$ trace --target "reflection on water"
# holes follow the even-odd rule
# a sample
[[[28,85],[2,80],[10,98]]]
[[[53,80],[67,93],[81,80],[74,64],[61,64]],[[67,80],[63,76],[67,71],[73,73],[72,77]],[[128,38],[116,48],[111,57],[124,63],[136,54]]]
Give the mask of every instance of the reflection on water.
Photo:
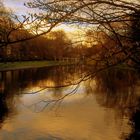
[[[138,85],[138,75],[136,74],[132,71],[125,70],[125,71],[113,69],[113,70],[111,69],[98,74],[96,77],[96,81],[97,85],[96,89],[97,89],[99,95],[98,95],[97,99],[99,103],[107,108],[112,108],[117,110],[121,113],[125,115],[127,115],[126,113],[130,114],[132,112],[128,109],[130,109],[137,106],[139,102],[139,87],[135,85]]]
[[[106,70],[99,73],[94,77],[82,82],[78,85],[73,85],[81,79],[87,73],[92,72],[92,70],[84,66],[59,66],[55,67],[52,67],[36,69],[21,70],[0,72],[0,139],[3,140],[65,140],[115,140],[130,140],[139,138],[140,130],[140,122],[138,118],[140,117],[140,109],[139,76],[134,71],[113,69]],[[70,85],[65,87],[58,88],[60,85]],[[56,86],[57,88],[51,88]]]
[[[127,136],[126,140],[140,140],[140,103],[138,107],[136,110],[132,115],[130,119],[130,123],[132,127],[133,128],[131,133]]]

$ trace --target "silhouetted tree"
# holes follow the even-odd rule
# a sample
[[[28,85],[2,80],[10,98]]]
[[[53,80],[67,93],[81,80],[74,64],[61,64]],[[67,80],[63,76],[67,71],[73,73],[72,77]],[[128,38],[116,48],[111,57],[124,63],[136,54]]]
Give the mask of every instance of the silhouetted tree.
[[[118,61],[120,62],[124,62],[125,61],[130,64],[130,61],[132,61],[132,64],[136,64],[138,65],[140,64],[139,57],[139,46],[140,40],[135,38],[136,35],[139,35],[139,32],[137,32],[138,26],[135,26],[135,28],[133,28],[134,24],[140,25],[139,24],[139,19],[140,3],[138,2],[134,2],[118,0],[80,0],[82,1],[76,0],[73,1],[69,0],[66,1],[62,0],[58,0],[60,1],[54,0],[47,1],[39,0],[34,0],[31,2],[27,3],[26,7],[27,6],[31,8],[37,8],[41,10],[43,10],[42,15],[38,15],[38,18],[43,19],[49,19],[45,22],[51,21],[49,22],[56,23],[60,22],[63,23],[76,24],[80,26],[86,26],[86,28],[91,30],[91,31],[95,32],[95,30],[98,31],[105,33],[114,43],[114,45],[115,49],[111,50],[111,55],[116,55],[116,50],[121,52],[121,56],[123,55],[122,59]],[[129,33],[132,32],[132,34]],[[119,53],[118,51],[117,54]]]

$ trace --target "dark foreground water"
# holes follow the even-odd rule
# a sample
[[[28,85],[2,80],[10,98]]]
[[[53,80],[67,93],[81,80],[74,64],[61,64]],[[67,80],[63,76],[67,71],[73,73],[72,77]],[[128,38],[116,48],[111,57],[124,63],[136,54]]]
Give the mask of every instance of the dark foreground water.
[[[95,75],[89,75],[93,73],[92,68],[88,69],[83,66],[77,67],[64,67],[53,67],[37,69],[21,70],[0,72],[0,140],[136,140],[140,140],[140,94],[139,77],[135,71],[122,70],[112,69],[101,72]],[[59,88],[62,85],[72,85]]]

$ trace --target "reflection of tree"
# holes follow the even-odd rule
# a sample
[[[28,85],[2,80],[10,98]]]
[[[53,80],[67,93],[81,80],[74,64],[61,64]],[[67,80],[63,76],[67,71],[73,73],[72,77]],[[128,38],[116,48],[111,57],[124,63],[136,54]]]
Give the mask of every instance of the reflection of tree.
[[[2,126],[2,124],[7,116],[8,116],[9,112],[9,109],[3,96],[4,95],[0,93],[0,129]]]
[[[134,88],[137,82],[138,78],[137,79],[137,74],[134,74],[134,71],[128,70],[114,69],[110,69],[105,71],[104,71],[100,73],[96,76],[96,81],[98,86],[97,88],[102,91],[113,93],[115,94],[116,93],[120,92],[124,93],[124,92],[126,93],[130,91],[131,93],[134,92]]]
[[[129,119],[129,124],[131,125],[132,131],[130,135],[126,134],[122,134],[122,138],[128,140],[139,140],[140,138],[140,119],[139,121],[140,115],[140,98],[138,93],[139,91],[139,87],[138,83],[139,79],[139,75],[135,70],[135,72],[131,70],[117,69],[111,68],[113,69],[108,69],[103,71],[99,73],[94,77],[93,76],[93,80],[95,80],[95,87],[91,87],[91,82],[88,82],[87,87],[87,91],[88,89],[89,93],[94,93],[96,96],[97,102],[103,107],[115,110],[116,116],[114,117],[118,118],[118,117],[122,119],[123,122],[123,119],[121,118],[125,118]]]
[[[27,89],[30,88],[39,87],[42,89],[38,91],[41,91],[46,89],[46,88],[50,89],[51,88],[56,88],[57,91],[59,87],[66,87],[67,85],[71,85],[80,78],[83,73],[85,73],[85,69],[83,67],[81,70],[80,66],[73,67],[69,66],[58,66],[56,67],[51,67],[34,69],[9,71],[5,72],[1,72],[1,80],[0,85],[1,83],[1,89],[6,88],[10,93],[10,91],[15,92],[20,94],[20,91],[22,91],[27,88]]]
[[[56,109],[61,105],[65,98],[66,98],[77,93],[77,91],[80,85],[79,84],[73,87],[68,87],[71,88],[71,91],[68,92],[64,94],[58,93],[61,94],[57,96],[55,95],[54,97],[54,94],[52,99],[44,99],[40,101],[36,101],[38,102],[32,104],[27,107],[31,109],[32,109],[36,112],[40,112],[44,111],[47,107],[50,107],[52,109]],[[56,90],[55,88],[52,89]],[[62,90],[64,90],[63,88]],[[60,90],[60,87],[59,88]]]
[[[13,115],[15,111],[14,110],[14,94],[10,94],[5,92],[4,93],[0,93],[0,128],[1,128],[3,124],[6,119],[7,118],[12,116],[10,115]]]
[[[52,67],[37,69],[20,70],[16,71],[2,72],[1,75],[0,80],[3,86],[1,89],[0,100],[0,123],[2,124],[6,118],[14,112],[14,98],[16,95],[29,94],[29,93],[24,91],[25,93],[19,91],[23,91],[24,89],[37,87],[41,87],[40,91],[32,92],[30,94],[40,94],[41,91],[45,92],[50,91],[52,92],[51,98],[45,98],[30,104],[30,105],[25,106],[37,112],[42,111],[47,108],[55,109],[68,97],[72,95],[76,94],[79,87],[83,81],[87,81],[83,84],[88,92],[85,94],[90,95],[91,93],[96,95],[97,101],[101,106],[115,110],[117,117],[125,117],[130,118],[135,113],[135,109],[139,103],[137,92],[137,85],[139,78],[138,74],[136,72],[129,70],[116,69],[110,68],[111,69],[102,70],[97,73],[97,68],[94,72],[92,68],[90,70],[78,67],[73,67],[73,68],[65,66],[61,66],[59,67]],[[49,85],[47,81],[51,81],[52,85]],[[65,84],[72,85],[69,87],[65,86]],[[135,124],[132,124],[132,127],[135,127]],[[134,130],[133,134],[136,131]],[[137,125],[136,127],[135,129],[137,129]],[[61,89],[60,87],[61,84]]]
[[[130,123],[132,126],[133,127],[132,132],[129,136],[127,136],[126,140],[140,140],[140,105],[138,109],[136,109],[136,110],[132,115],[131,120],[130,118]]]
[[[100,104],[108,108],[112,108],[116,109],[120,116],[121,115],[125,115],[129,116],[130,113],[131,115],[131,111],[130,111],[132,108],[137,106],[138,102],[137,88],[136,87],[138,79],[137,74],[132,71],[126,70],[112,69],[108,69],[110,70],[107,70],[98,74],[96,78],[96,83],[97,87],[96,89],[97,99]]]
[[[49,100],[45,99],[42,101],[35,104],[45,103],[45,106],[47,106],[47,104],[57,104],[63,101],[64,98],[75,93],[81,82],[81,77],[80,80],[79,82],[79,78],[81,75],[81,74],[85,73],[85,71],[84,67],[80,68],[80,66],[75,67],[65,66],[58,66],[56,67],[51,67],[35,69],[22,70],[18,70],[5,72],[1,72],[1,81],[0,83],[2,87],[1,88],[3,93],[6,93],[10,95],[11,95],[11,93],[15,94],[13,96],[17,95],[28,94],[40,94],[42,91],[45,95],[46,92],[50,92],[51,94],[51,98],[53,98]],[[41,89],[32,91],[32,89],[37,88],[35,87],[39,87]],[[31,92],[30,90],[31,88]]]
[[[73,75],[75,78],[75,72],[73,73],[71,68],[70,70],[70,74],[66,67],[58,67],[60,68],[55,68],[54,72],[52,72],[53,70],[52,68],[49,73],[47,78],[55,83],[54,84],[53,86],[49,86],[45,85],[43,86],[45,87],[40,90],[35,92],[31,92],[30,94],[38,94],[44,90],[47,89],[53,92],[53,99],[40,101],[36,103],[35,106],[42,103],[42,102],[46,104],[45,108],[46,107],[51,104],[56,104],[62,102],[64,98],[75,93],[75,92],[79,86],[83,81],[86,81],[84,85],[86,89],[87,94],[93,93],[93,89],[97,97],[98,102],[103,106],[107,107],[108,108],[112,108],[116,110],[119,116],[129,116],[131,113],[130,109],[131,110],[132,108],[137,106],[138,102],[137,87],[136,89],[137,82],[139,78],[137,73],[131,70],[118,69],[114,68],[106,69],[99,69],[99,73],[97,73],[96,69],[94,72],[90,70],[86,69],[83,77],[81,77],[81,72],[79,76],[77,74],[76,76],[78,80],[76,80],[76,83],[73,79]],[[68,89],[66,88],[71,88],[71,90],[73,85],[76,88],[72,90],[65,94],[63,93]],[[68,80],[72,81],[67,84]],[[50,76],[51,78],[48,77]],[[96,85],[95,83],[96,80]],[[96,91],[95,89],[96,86]]]

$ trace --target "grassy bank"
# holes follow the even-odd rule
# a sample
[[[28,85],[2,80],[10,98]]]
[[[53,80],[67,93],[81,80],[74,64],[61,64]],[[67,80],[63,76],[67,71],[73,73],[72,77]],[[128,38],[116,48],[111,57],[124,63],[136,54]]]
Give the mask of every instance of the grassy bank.
[[[35,68],[50,66],[62,65],[66,65],[70,63],[62,62],[58,61],[60,62],[54,61],[25,61],[21,62],[14,62],[0,63],[0,71],[14,70],[19,69]]]

